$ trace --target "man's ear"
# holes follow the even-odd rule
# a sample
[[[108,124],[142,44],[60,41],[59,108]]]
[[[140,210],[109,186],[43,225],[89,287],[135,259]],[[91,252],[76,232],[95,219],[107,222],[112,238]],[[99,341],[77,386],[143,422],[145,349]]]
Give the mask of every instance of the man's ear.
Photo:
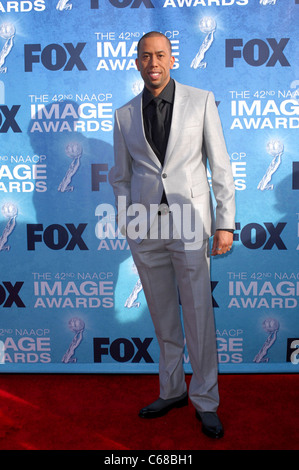
[[[138,58],[136,58],[135,61],[136,66],[138,71],[140,71],[139,66]]]

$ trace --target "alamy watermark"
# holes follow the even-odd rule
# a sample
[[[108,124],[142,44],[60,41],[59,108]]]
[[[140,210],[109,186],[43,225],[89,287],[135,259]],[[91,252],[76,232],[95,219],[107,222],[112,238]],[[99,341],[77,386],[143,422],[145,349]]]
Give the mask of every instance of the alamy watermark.
[[[95,234],[98,239],[108,239],[125,238],[133,240],[148,239],[154,240],[159,239],[181,239],[190,245],[190,250],[203,240],[203,224],[202,219],[203,209],[203,205],[198,203],[195,206],[189,203],[180,205],[176,203],[170,205],[162,204],[151,204],[147,207],[140,203],[135,203],[127,205],[125,196],[119,196],[117,199],[117,214],[114,206],[110,204],[106,203],[98,205],[95,212],[98,219],[95,229]]]

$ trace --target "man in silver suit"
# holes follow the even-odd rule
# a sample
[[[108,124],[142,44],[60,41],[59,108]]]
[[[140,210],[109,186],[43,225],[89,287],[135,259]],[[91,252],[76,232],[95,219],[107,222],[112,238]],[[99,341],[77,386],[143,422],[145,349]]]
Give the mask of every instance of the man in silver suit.
[[[163,34],[154,31],[144,35],[139,42],[136,63],[145,84],[143,92],[115,112],[114,139],[115,164],[112,182],[118,210],[118,226],[126,236],[140,277],[160,348],[159,371],[160,394],[157,400],[139,411],[139,416],[143,418],[156,418],[188,403],[188,396],[196,411],[196,417],[202,422],[202,431],[210,437],[219,438],[223,436],[223,426],[217,414],[219,402],[216,340],[210,280],[210,255],[226,254],[232,247],[235,224],[235,188],[231,168],[216,104],[212,93],[178,83],[169,76],[175,60],[172,55],[170,41]],[[188,393],[183,366],[184,336],[186,340],[192,371]],[[207,174],[207,161],[211,171],[212,187],[216,203],[215,216]],[[145,209],[134,220],[134,215],[141,206]],[[214,236],[211,254],[209,248],[209,239]],[[182,307],[182,320],[180,316],[180,303]]]

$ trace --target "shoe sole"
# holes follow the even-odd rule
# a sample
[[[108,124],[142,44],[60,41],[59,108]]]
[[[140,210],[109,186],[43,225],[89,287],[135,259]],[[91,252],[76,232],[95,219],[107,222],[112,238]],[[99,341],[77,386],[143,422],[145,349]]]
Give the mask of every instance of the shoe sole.
[[[196,417],[202,424],[202,430],[203,434],[204,434],[209,437],[215,439],[219,439],[223,437],[224,435],[224,431],[223,429],[218,432],[215,432],[211,431],[204,426],[202,422],[202,420],[199,414],[196,411]]]
[[[149,411],[145,413],[141,413],[141,410],[139,413],[139,417],[146,419],[152,419],[164,416],[170,411],[174,408],[181,408],[188,405],[188,396],[183,399],[173,404],[166,407],[159,411],[155,411],[151,412]]]
[[[204,434],[209,437],[211,438],[218,439],[222,438],[224,436],[224,432],[222,431],[218,432],[220,433],[215,433],[211,432],[202,426],[202,430],[203,434]]]

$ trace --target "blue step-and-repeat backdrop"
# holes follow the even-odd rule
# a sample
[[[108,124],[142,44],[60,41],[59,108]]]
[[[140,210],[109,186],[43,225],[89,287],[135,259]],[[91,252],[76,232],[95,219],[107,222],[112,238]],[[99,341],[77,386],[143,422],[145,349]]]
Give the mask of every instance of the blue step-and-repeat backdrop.
[[[229,255],[212,260],[211,281],[217,332],[219,371],[223,373],[270,372],[298,372],[299,354],[299,156],[298,152],[299,106],[298,28],[299,0],[83,0],[1,0],[0,5],[0,208],[0,372],[156,373],[158,369],[158,346],[140,282],[125,239],[118,233],[115,221],[114,199],[109,180],[113,163],[113,129],[114,111],[141,91],[142,83],[135,64],[137,42],[144,32],[160,30],[171,40],[176,61],[172,76],[180,82],[214,92],[223,126],[236,186],[237,212],[234,248]],[[187,372],[191,370],[186,348],[184,359]]]

